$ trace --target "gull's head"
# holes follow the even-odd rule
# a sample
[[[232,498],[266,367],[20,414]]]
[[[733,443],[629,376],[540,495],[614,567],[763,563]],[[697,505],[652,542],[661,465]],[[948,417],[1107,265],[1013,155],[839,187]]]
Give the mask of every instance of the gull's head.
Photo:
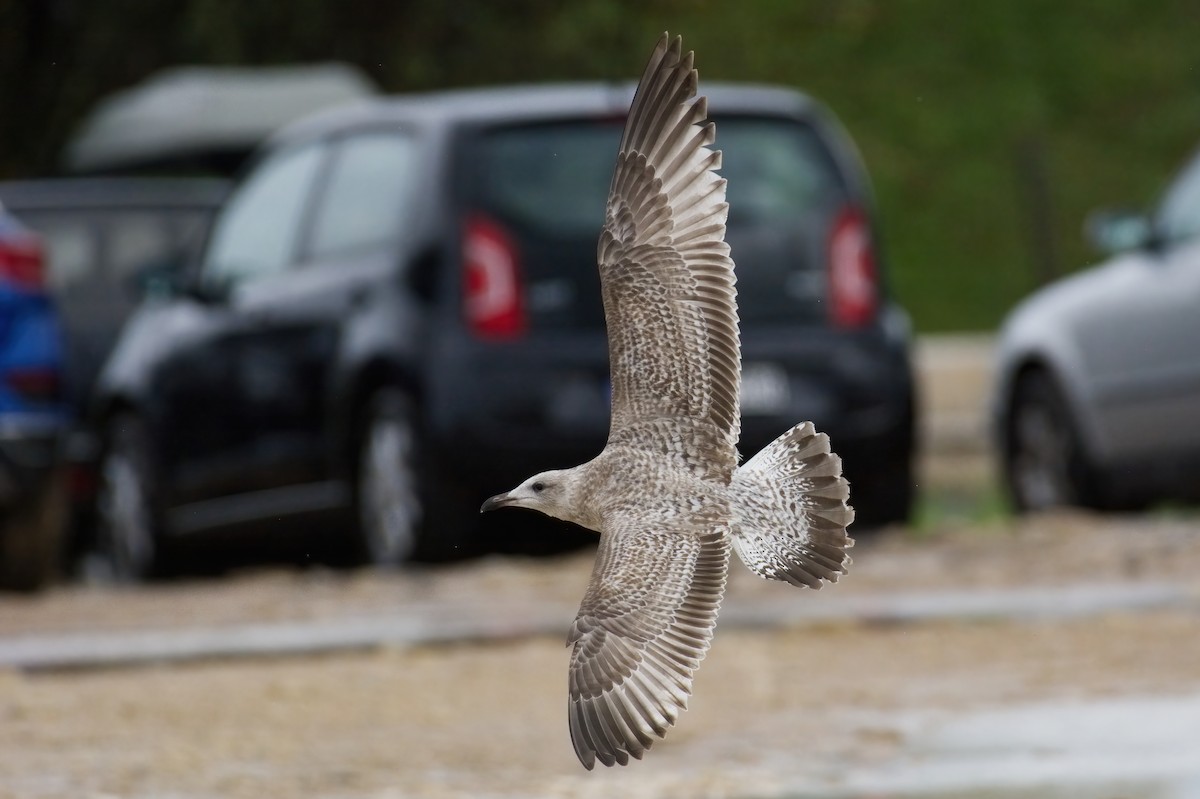
[[[509,492],[496,495],[485,501],[481,508],[481,513],[507,507],[527,508],[538,511],[552,517],[578,523],[578,515],[575,511],[576,486],[580,476],[575,469],[544,471],[529,478]]]

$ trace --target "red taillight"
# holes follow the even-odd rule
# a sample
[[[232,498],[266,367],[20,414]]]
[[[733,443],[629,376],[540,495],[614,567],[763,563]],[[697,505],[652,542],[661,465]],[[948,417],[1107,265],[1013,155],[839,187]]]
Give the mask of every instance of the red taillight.
[[[527,328],[522,281],[517,250],[512,238],[500,225],[482,216],[472,216],[465,224],[463,242],[463,291],[464,313],[469,327],[480,337],[492,339],[514,338],[524,334]]]
[[[40,240],[34,235],[24,233],[0,241],[0,277],[8,280],[24,288],[31,289],[41,289],[44,283],[44,255]]]
[[[66,467],[66,488],[69,499],[79,502],[91,500],[96,496],[98,479],[94,468],[81,464],[74,464],[68,463]]]
[[[30,401],[45,403],[56,401],[60,395],[60,382],[58,370],[42,367],[29,367],[23,368],[17,367],[7,371],[4,376],[5,381],[13,392]]]
[[[846,208],[838,216],[832,230],[829,243],[829,303],[831,318],[834,324],[841,327],[859,327],[869,323],[875,316],[879,301],[878,278],[869,223],[865,215],[856,208]]]

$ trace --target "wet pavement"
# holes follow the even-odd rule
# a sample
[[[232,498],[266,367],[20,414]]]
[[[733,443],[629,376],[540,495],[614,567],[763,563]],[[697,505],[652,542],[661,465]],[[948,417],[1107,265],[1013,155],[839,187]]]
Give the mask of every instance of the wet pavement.
[[[1043,702],[967,714],[918,714],[904,721],[904,754],[886,763],[857,770],[832,794],[827,785],[799,793],[797,797],[937,797],[941,799],[1004,799],[1022,797],[1057,799],[1192,799],[1200,796],[1200,693],[1182,695]]]
[[[591,565],[591,553],[539,560],[499,559],[406,574],[271,571],[128,590],[80,586],[0,604],[0,756],[0,797],[26,799],[93,797],[208,799],[331,797],[338,799],[621,797],[652,799],[1196,799],[1200,794],[1200,530],[1188,520],[1070,516],[1040,518],[1014,529],[979,529],[921,540],[903,532],[862,541],[846,581],[821,592],[800,591],[735,570],[712,651],[697,674],[693,705],[666,741],[628,769],[585,772],[573,758],[565,731],[566,630]]]
[[[1196,796],[1200,708],[1200,640],[1195,609],[1149,609],[1036,620],[935,620],[910,623],[832,622],[788,629],[721,628],[697,679],[692,706],[666,740],[629,768],[584,772],[572,755],[565,725],[565,650],[560,636],[350,652],[311,657],[221,659],[139,667],[25,673],[0,671],[0,798],[105,797],[207,799],[334,797],[338,799],[619,797],[669,799],[1014,799],[1018,797],[1101,799],[1178,799]]]
[[[480,597],[475,601],[410,603],[379,616],[357,616],[214,626],[178,626],[167,629],[114,630],[0,637],[0,667],[39,670],[124,666],[235,657],[307,656],[337,652],[451,643],[499,641],[543,635],[558,636],[573,616],[575,606],[565,603],[518,601]],[[767,599],[732,597],[721,610],[721,629],[740,628],[768,630],[836,623],[893,624],[974,620],[1043,621],[1158,609],[1200,609],[1200,593],[1187,584],[1141,582],[1137,583],[851,595],[829,590],[795,603],[790,595],[780,592]]]

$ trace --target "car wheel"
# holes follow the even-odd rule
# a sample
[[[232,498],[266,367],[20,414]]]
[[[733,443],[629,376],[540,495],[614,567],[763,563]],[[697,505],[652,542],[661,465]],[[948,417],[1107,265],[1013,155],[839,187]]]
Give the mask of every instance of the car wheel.
[[[1011,501],[1018,512],[1031,512],[1066,506],[1095,506],[1092,471],[1066,403],[1051,378],[1043,372],[1032,372],[1020,378],[1013,395],[1006,434],[1004,474]]]
[[[874,476],[865,481],[851,481],[850,504],[855,508],[855,520],[852,530],[856,533],[892,525],[905,525],[910,521],[915,500],[915,486],[911,456],[906,450],[901,458],[900,454],[890,459],[892,466],[881,469],[878,476]]]
[[[39,490],[11,511],[0,523],[0,589],[31,592],[46,587],[60,572],[65,529],[65,501],[60,475],[57,471],[48,477]]]
[[[447,562],[459,560],[481,554],[478,527],[481,516],[479,512],[479,491],[461,480],[455,471],[431,456],[422,463],[425,479],[424,490],[426,514],[417,555],[422,561]]]
[[[871,459],[869,471],[864,474],[853,472],[847,475],[850,483],[850,503],[855,509],[854,534],[860,534],[883,526],[908,524],[911,519],[916,499],[917,487],[915,473],[915,418],[913,412],[913,404],[910,399],[902,422],[885,436],[875,440],[869,449],[878,455]]]
[[[143,423],[136,416],[124,415],[113,420],[108,429],[107,444],[100,466],[97,502],[99,550],[112,577],[116,582],[131,583],[145,580],[157,571],[162,561],[162,544],[154,499],[153,468],[148,433]]]
[[[411,403],[397,390],[384,390],[376,394],[370,403],[360,439],[357,488],[359,535],[358,547],[363,560],[378,566],[395,566],[411,558],[417,547],[422,515],[417,466],[417,443]]]

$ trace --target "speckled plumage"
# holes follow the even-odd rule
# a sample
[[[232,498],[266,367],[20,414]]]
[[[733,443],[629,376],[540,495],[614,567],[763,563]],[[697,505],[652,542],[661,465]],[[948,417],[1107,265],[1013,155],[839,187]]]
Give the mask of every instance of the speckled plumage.
[[[731,549],[759,576],[817,588],[845,573],[852,541],[845,532],[853,517],[839,458],[830,452],[827,437],[807,422],[792,428],[744,465],[738,466],[740,351],[733,262],[725,241],[725,181],[714,173],[721,163],[704,98],[695,101],[697,78],[692,53],[683,54],[681,40],[662,36],[640,81],[619,150],[597,254],[610,347],[613,392],[611,433],[603,453],[582,466],[535,475],[512,491],[489,499],[483,509],[512,505],[533,508],[601,533],[594,571],[569,636],[569,730],[576,753],[584,766],[626,764],[664,735],[687,705],[694,671],[709,647],[726,581]]]

